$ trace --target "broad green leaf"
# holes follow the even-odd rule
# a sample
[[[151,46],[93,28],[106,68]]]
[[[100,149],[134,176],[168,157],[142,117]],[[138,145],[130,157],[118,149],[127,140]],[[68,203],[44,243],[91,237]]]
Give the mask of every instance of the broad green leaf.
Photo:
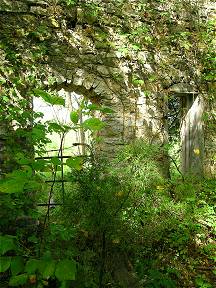
[[[59,281],[74,280],[75,280],[76,270],[76,262],[72,260],[66,260],[68,259],[59,261],[56,267],[55,275]]]
[[[37,159],[39,160],[35,160],[35,162],[33,162],[32,166],[35,171],[39,171],[43,169],[46,165],[47,164],[49,163],[45,160],[43,159]]]
[[[9,281],[9,286],[18,286],[23,285],[27,282],[28,278],[28,275],[26,274],[20,274],[22,275],[12,276]]]
[[[23,191],[25,182],[21,179],[7,179],[0,182],[0,192],[5,193],[10,193],[8,194],[17,193],[22,193]]]
[[[22,165],[26,165],[31,163],[31,160],[27,158],[26,158],[24,154],[19,152],[19,153],[16,154],[16,159],[17,163]]]
[[[40,271],[44,279],[48,279],[52,276],[54,275],[55,269],[55,261],[51,260],[48,261],[46,260],[41,261],[43,262],[41,266],[42,268],[43,266],[43,270],[41,271]]]
[[[102,113],[109,114],[114,113],[114,110],[108,107],[102,106],[104,107],[100,108],[100,110]]]
[[[48,93],[47,92],[37,88],[33,89],[33,91],[36,97],[37,96],[43,98],[46,102],[50,103],[52,96]]]
[[[64,132],[65,130],[63,126],[59,125],[59,124],[54,122],[50,122],[49,125],[48,131],[49,130],[51,133],[53,131],[57,133]]]
[[[40,97],[44,99],[44,101],[45,101],[50,104],[53,105],[60,105],[64,106],[65,105],[65,101],[64,98],[63,98],[59,96],[54,96],[45,91],[35,88],[33,91],[35,95]]]
[[[8,257],[4,256],[6,257],[0,257],[0,273],[4,272],[9,269],[11,262],[11,257]]]
[[[84,158],[80,156],[76,156],[78,157],[72,157],[67,159],[66,161],[66,165],[77,170],[81,170],[83,166]]]
[[[50,104],[54,105],[58,105],[65,106],[65,99],[59,96],[53,96],[52,99],[52,103]]]
[[[94,104],[90,104],[86,107],[91,111],[95,111],[96,110],[101,111],[101,112],[106,114],[107,112],[107,114],[115,112],[110,108],[105,106],[101,106]]]
[[[100,108],[100,106],[96,104],[90,104],[86,107],[91,111],[99,110]]]
[[[83,122],[83,126],[86,130],[97,131],[101,130],[102,129],[105,127],[105,123],[100,120],[101,119],[95,118],[94,117],[89,119],[88,119]]]
[[[73,123],[76,124],[78,123],[79,119],[79,115],[77,111],[72,111],[70,114],[70,118]]]
[[[7,235],[3,236],[0,236],[0,255],[2,255],[11,250],[15,250],[16,248],[16,247],[13,240],[11,236]]]
[[[24,267],[24,262],[22,257],[20,256],[16,256],[18,257],[13,258],[11,262],[11,271],[12,275],[16,275],[23,271]]]
[[[53,157],[51,160],[51,162],[55,165],[61,165],[62,162],[61,161],[58,157]]]
[[[38,269],[40,266],[40,260],[35,259],[31,259],[27,261],[25,268],[25,272],[26,272],[30,275],[35,273]]]

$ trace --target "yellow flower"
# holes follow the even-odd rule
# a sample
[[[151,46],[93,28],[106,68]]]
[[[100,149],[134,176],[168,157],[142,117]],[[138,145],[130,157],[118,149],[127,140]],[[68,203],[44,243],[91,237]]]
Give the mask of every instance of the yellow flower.
[[[120,191],[116,193],[115,196],[120,198],[125,194],[121,191]]]
[[[164,190],[164,187],[162,186],[157,186],[156,189],[159,190]]]
[[[200,152],[199,148],[196,148],[192,151],[194,151],[194,154],[198,156],[199,154],[200,156]]]

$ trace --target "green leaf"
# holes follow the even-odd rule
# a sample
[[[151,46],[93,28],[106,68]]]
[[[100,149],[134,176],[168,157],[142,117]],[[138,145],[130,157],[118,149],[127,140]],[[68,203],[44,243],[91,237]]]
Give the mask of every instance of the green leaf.
[[[41,187],[41,183],[38,182],[38,180],[29,180],[25,185],[24,187],[26,191],[27,190],[28,192],[33,191],[38,191]]]
[[[20,274],[22,275],[12,276],[9,281],[9,286],[18,286],[23,285],[27,282],[28,278],[28,275],[26,274]]]
[[[12,258],[11,265],[11,271],[12,275],[16,275],[23,271],[24,267],[24,262],[22,257],[20,256],[15,257],[13,260]]]
[[[26,272],[30,275],[35,273],[36,271],[40,266],[40,260],[35,259],[31,259],[27,261],[25,268],[25,272]]]
[[[114,110],[110,108],[105,106],[101,106],[94,104],[89,104],[87,107],[87,109],[91,110],[89,111],[94,111],[96,110],[101,111],[101,112],[106,114],[113,113],[114,113]]]
[[[98,131],[104,128],[105,127],[105,123],[100,120],[101,119],[95,118],[94,117],[89,119],[88,119],[84,121],[82,125],[83,125],[83,126],[86,130],[97,131]]]
[[[37,159],[39,160],[35,160],[35,162],[33,162],[32,166],[35,171],[39,171],[43,169],[44,169],[44,167],[49,163],[45,160],[43,159]]]
[[[46,138],[46,134],[45,127],[40,125],[35,125],[35,127],[33,127],[32,132],[32,139],[37,142],[41,140],[44,140]]]
[[[9,269],[11,262],[11,257],[0,257],[0,273],[4,272]]]
[[[27,158],[26,158],[24,154],[19,152],[19,153],[16,154],[16,159],[17,163],[22,165],[26,165],[31,163],[31,160]]]
[[[87,106],[87,110],[88,109],[91,111],[100,110],[100,106],[96,104],[90,104]]]
[[[0,181],[0,192],[5,193],[22,193],[23,191],[25,182],[21,179],[11,179],[7,180],[3,180],[1,183]]]
[[[101,112],[106,114],[110,114],[114,113],[114,110],[108,107],[104,106],[100,108],[100,110]]]
[[[35,95],[35,96],[39,96],[39,97],[43,98],[43,100],[52,105],[60,105],[65,106],[65,102],[64,98],[63,98],[59,96],[54,96],[45,91],[35,88],[33,91]]]
[[[51,160],[51,162],[55,165],[61,165],[62,162],[61,161],[58,157],[53,157]]]
[[[56,268],[55,275],[59,281],[74,280],[75,280],[76,268],[76,262],[72,260],[69,260],[65,259],[67,260],[62,260],[59,262],[58,263]]]
[[[64,127],[60,125],[57,123],[53,122],[49,122],[49,128],[48,129],[51,133],[53,131],[57,133],[60,133],[65,131]]]
[[[41,266],[42,268],[43,266],[43,271],[40,271],[42,275],[42,276],[44,279],[48,279],[52,276],[54,275],[55,269],[55,262],[54,260],[50,260],[48,261],[41,261],[43,262]]]
[[[78,156],[76,157],[72,157],[67,159],[66,161],[66,165],[77,170],[81,170],[83,166],[84,158],[82,156]]]
[[[72,111],[70,114],[70,118],[73,123],[76,124],[78,123],[79,119],[79,115],[77,111]]]
[[[16,248],[16,247],[13,240],[11,236],[7,235],[3,236],[0,236],[0,255],[2,255],[11,250],[15,250]]]

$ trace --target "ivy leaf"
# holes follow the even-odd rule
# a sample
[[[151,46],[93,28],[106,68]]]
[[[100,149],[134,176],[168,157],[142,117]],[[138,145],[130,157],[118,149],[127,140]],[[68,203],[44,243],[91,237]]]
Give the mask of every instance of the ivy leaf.
[[[12,275],[16,275],[23,271],[24,267],[24,262],[22,257],[20,256],[15,257],[13,260],[12,258],[11,265],[11,271]]]
[[[66,161],[66,165],[77,170],[81,170],[83,166],[84,158],[80,156],[76,156],[78,157],[72,157],[67,159]]]
[[[65,102],[64,98],[63,98],[59,96],[54,96],[45,91],[35,88],[33,91],[35,95],[35,96],[39,96],[39,97],[43,98],[43,100],[52,105],[60,105],[65,106]]]
[[[0,255],[2,255],[11,250],[16,250],[16,247],[11,236],[7,235],[3,236],[0,236]]]
[[[84,129],[93,131],[95,131],[93,132],[98,131],[104,128],[105,127],[105,123],[100,120],[100,119],[93,117],[92,118],[85,120],[82,125],[83,125]]]
[[[18,286],[23,285],[27,282],[28,278],[28,276],[25,272],[25,274],[18,275],[16,276],[12,276],[9,281],[9,286]]]
[[[76,270],[76,262],[72,260],[69,260],[65,259],[67,260],[62,260],[58,262],[55,273],[55,275],[59,281],[75,280]]]
[[[77,111],[72,111],[70,114],[70,118],[73,123],[76,124],[78,123],[79,119],[79,115]]]
[[[0,273],[7,271],[9,269],[11,262],[11,257],[0,257]]]

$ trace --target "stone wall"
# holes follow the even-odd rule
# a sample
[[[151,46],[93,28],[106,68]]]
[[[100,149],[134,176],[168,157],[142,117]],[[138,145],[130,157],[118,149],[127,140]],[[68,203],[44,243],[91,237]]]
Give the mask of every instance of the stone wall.
[[[75,92],[86,97],[95,103],[107,106],[113,109],[114,114],[100,116],[107,124],[106,128],[102,133],[104,140],[98,148],[103,154],[113,155],[116,150],[124,144],[132,141],[137,138],[143,138],[151,143],[166,144],[168,140],[168,135],[166,119],[167,101],[171,86],[176,83],[186,83],[192,87],[199,85],[199,63],[193,52],[189,42],[169,43],[170,39],[165,38],[171,33],[179,33],[181,37],[181,29],[188,29],[192,32],[195,24],[191,22],[189,12],[193,6],[187,7],[180,13],[176,12],[176,7],[172,4],[179,1],[170,2],[169,13],[169,18],[166,18],[167,8],[166,4],[145,4],[146,13],[138,9],[135,1],[130,4],[125,2],[121,7],[111,1],[87,1],[71,8],[60,5],[58,1],[26,0],[14,1],[4,0],[0,5],[0,12],[2,37],[13,44],[21,47],[15,49],[23,51],[22,58],[28,57],[28,51],[43,47],[45,52],[38,65],[43,65],[57,80],[52,87],[58,90],[63,89],[69,92]],[[91,4],[98,8],[92,13],[88,13],[92,8]],[[130,41],[130,33],[134,33],[134,40]],[[194,5],[191,0],[187,5]],[[146,44],[140,46],[139,41]],[[163,41],[168,43],[162,46]],[[161,20],[164,25],[159,25]]]

